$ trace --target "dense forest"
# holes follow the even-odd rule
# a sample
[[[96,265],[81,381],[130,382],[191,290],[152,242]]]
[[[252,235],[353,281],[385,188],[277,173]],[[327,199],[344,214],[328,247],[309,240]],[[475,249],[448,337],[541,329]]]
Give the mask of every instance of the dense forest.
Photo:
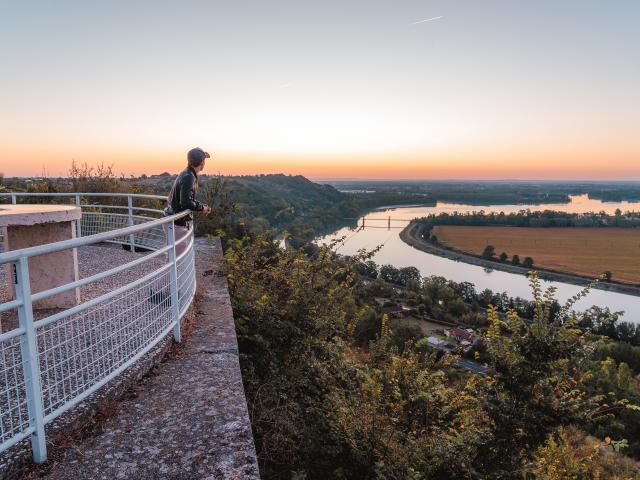
[[[636,325],[619,322],[618,313],[596,307],[578,314],[571,308],[577,297],[562,306],[555,301],[553,288],[544,292],[535,274],[531,274],[533,302],[486,290],[478,293],[470,282],[454,283],[440,277],[422,278],[416,269],[375,265],[366,251],[352,257],[337,256],[331,246],[294,248],[323,228],[366,207],[353,201],[352,196],[298,177],[261,176],[207,179],[199,193],[217,213],[212,219],[195,218],[200,233],[223,235],[228,280],[240,351],[240,362],[262,477],[266,479],[533,479],[619,479],[640,477],[640,332]],[[381,296],[409,305],[433,320],[477,328],[482,340],[469,354],[484,365],[484,374],[459,368],[459,356],[432,349],[420,331],[398,319],[393,322],[376,299]],[[142,179],[121,180],[109,172],[78,169],[65,182],[22,185],[25,190],[154,191],[157,186]],[[277,233],[299,228],[298,240],[281,249]]]
[[[249,233],[226,240],[228,276],[237,328],[243,375],[263,478],[374,478],[379,479],[458,478],[630,478],[640,474],[636,459],[640,458],[640,346],[640,331],[635,324],[619,322],[618,313],[596,307],[576,315],[553,299],[553,290],[543,292],[535,276],[531,277],[534,302],[489,291],[477,292],[468,282],[456,283],[437,277],[421,278],[416,269],[374,265],[367,253],[351,258],[336,256],[331,248],[280,249],[269,232]],[[419,330],[400,321],[392,322],[375,300],[377,296],[395,297],[434,319],[481,329],[484,340],[471,354],[488,368],[486,376],[459,369],[456,356],[432,350]]]
[[[599,182],[507,181],[475,181],[381,180],[337,180],[326,182],[341,190],[376,193],[391,192],[400,192],[416,195],[427,195],[440,201],[455,203],[464,203],[473,205],[508,204],[530,204],[563,203],[569,202],[569,195],[578,195],[587,194],[589,198],[605,201],[640,201],[640,182]]]
[[[553,291],[543,292],[535,276],[531,279],[536,301],[514,310],[507,299],[482,307],[467,285],[454,288],[445,281],[415,278],[409,271],[404,294],[433,314],[444,314],[455,320],[475,311],[485,324],[484,351],[477,353],[487,364],[488,375],[469,374],[455,367],[455,356],[441,355],[427,347],[417,332],[412,335],[399,325],[394,328],[373,301],[382,288],[394,288],[376,281],[361,280],[367,255],[351,258],[336,257],[329,248],[320,248],[310,255],[299,250],[278,248],[267,235],[230,242],[227,252],[230,286],[240,345],[243,376],[264,478],[631,478],[639,473],[638,466],[621,452],[640,459],[640,372],[626,362],[639,353],[596,332],[592,325],[608,324],[615,331],[616,315],[598,310],[579,317],[553,301]]]

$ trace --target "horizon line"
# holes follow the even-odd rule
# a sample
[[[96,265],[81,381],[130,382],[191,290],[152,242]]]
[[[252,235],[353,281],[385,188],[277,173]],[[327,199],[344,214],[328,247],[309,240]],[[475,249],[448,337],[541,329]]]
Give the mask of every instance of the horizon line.
[[[586,179],[572,178],[568,179],[564,178],[525,178],[518,177],[490,178],[478,178],[458,177],[436,178],[425,177],[419,178],[397,178],[389,177],[385,178],[375,177],[330,177],[308,176],[301,173],[286,173],[282,172],[270,173],[236,174],[204,173],[200,176],[213,176],[234,177],[268,175],[301,176],[315,182],[347,181],[354,182],[388,182],[392,181],[401,182],[540,182],[587,183],[640,183],[640,177],[635,179]],[[31,179],[35,178],[46,179],[68,179],[72,177],[65,175],[53,176],[33,175],[17,175],[12,176],[5,176],[4,180],[13,179]],[[173,176],[178,173],[163,172],[157,173],[142,174],[133,176],[135,178],[141,178],[142,175],[149,177],[158,176],[168,173]],[[117,178],[129,179],[130,175]]]
[[[544,179],[538,178],[466,178],[459,177],[441,178],[382,178],[376,177],[372,178],[360,177],[315,177],[311,176],[306,178],[316,181],[339,181],[384,182],[390,181],[407,182],[422,182],[426,181],[437,182],[449,182],[453,181],[462,182],[556,182],[575,183],[579,182],[588,183],[640,183],[640,177],[636,179],[583,179],[575,178],[571,179],[553,178],[548,178]]]

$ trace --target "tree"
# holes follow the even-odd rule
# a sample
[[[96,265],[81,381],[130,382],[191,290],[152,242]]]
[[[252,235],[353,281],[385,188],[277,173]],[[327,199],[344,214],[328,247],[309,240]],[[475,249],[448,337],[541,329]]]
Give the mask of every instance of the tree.
[[[383,328],[380,339],[371,346],[372,361],[358,368],[361,380],[354,390],[335,390],[331,400],[333,407],[333,424],[341,437],[346,439],[350,449],[344,454],[340,473],[322,477],[314,473],[313,478],[377,479],[446,479],[469,478],[468,473],[474,470],[472,463],[487,441],[489,430],[483,421],[478,399],[482,394],[480,382],[473,377],[454,382],[444,382],[445,372],[451,370],[452,360],[446,357],[439,360],[435,354],[421,354],[407,347],[401,355],[393,354],[392,339],[388,330]]]
[[[380,267],[379,276],[384,280],[390,283],[396,284],[400,284],[400,271],[392,265],[386,264]]]
[[[626,342],[632,345],[640,346],[640,324],[631,322],[618,322],[615,327],[616,335],[617,339],[622,342]]]
[[[492,245],[487,245],[484,249],[483,253],[482,254],[482,258],[488,259],[492,259],[494,257],[495,253],[495,247]]]
[[[349,448],[344,439],[337,435],[330,425],[333,407],[328,396],[336,389],[350,389],[358,385],[357,373],[343,360],[347,352],[344,341],[360,322],[362,336],[367,337],[366,326],[376,316],[367,310],[358,311],[355,288],[360,284],[356,264],[367,260],[367,256],[356,256],[350,259],[337,259],[329,247],[321,247],[312,256],[293,249],[282,249],[264,233],[254,239],[231,240],[226,250],[229,287],[237,333],[243,382],[246,393],[256,445],[259,452],[261,473],[266,478],[290,478],[291,470],[306,470],[314,473],[313,478],[332,478],[334,470],[344,462],[340,458]],[[356,472],[350,478],[359,478]]]
[[[213,234],[221,236],[223,240],[223,245],[226,245],[227,237],[235,238],[244,235],[244,225],[233,221],[232,215],[238,210],[238,204],[232,200],[226,181],[223,176],[216,176],[213,180],[208,180],[200,190],[202,199],[207,204],[212,208],[212,214],[206,216],[202,216],[195,222],[196,232],[199,234]],[[253,232],[258,233],[265,231],[270,227],[269,222],[265,219],[258,220],[256,217],[250,224]]]
[[[397,321],[391,328],[391,337],[394,344],[399,352],[403,352],[405,348],[405,344],[410,341],[416,342],[424,336],[424,334],[418,325],[412,324],[402,321]]]
[[[511,263],[516,266],[520,265],[520,259],[519,255],[515,254],[516,255],[513,255]]]
[[[506,473],[505,478],[513,478],[520,465],[520,459],[528,457],[531,448],[542,444],[550,433],[560,426],[589,421],[607,415],[599,409],[598,397],[587,392],[587,383],[591,377],[588,360],[594,342],[583,330],[575,328],[577,321],[568,315],[576,301],[585,296],[588,288],[571,298],[557,315],[553,314],[552,306],[555,288],[551,287],[544,292],[535,272],[529,276],[535,302],[534,315],[532,321],[523,321],[514,310],[508,310],[506,318],[502,319],[493,305],[488,310],[489,329],[486,337],[490,371],[486,409],[494,427],[495,441],[488,450],[484,460],[494,472],[502,470]]]
[[[81,163],[76,163],[74,159],[68,173],[73,185],[73,191],[78,192],[120,192],[125,191],[122,183],[115,173],[112,165],[108,165],[101,163],[94,167],[89,165],[85,162]]]
[[[604,360],[600,362],[600,368],[602,373],[607,379],[611,381],[615,381],[617,372],[616,362],[611,358],[609,357]]]
[[[599,358],[606,358],[610,357],[619,363],[626,363],[630,369],[636,373],[640,373],[640,347],[631,345],[623,342],[606,342],[599,347],[596,353]]]
[[[617,328],[617,323],[620,316],[623,312],[619,311],[612,313],[608,307],[602,308],[594,305],[583,312],[579,317],[579,325],[583,328],[591,328],[595,333],[609,337],[609,338],[618,339]]]
[[[410,278],[407,283],[406,286],[407,291],[415,293],[419,292],[421,288],[421,283],[419,279],[414,278]]]
[[[499,257],[499,258],[501,262],[505,262],[508,258],[508,256],[506,252],[502,252]]]
[[[469,310],[465,303],[460,297],[456,297],[453,301],[448,302],[447,306],[447,310],[454,316],[459,317],[466,313]]]
[[[545,480],[578,479],[602,479],[623,480],[637,477],[638,469],[633,462],[625,458],[616,451],[625,443],[616,442],[609,439],[602,443],[598,442],[594,439],[587,438],[585,434],[571,427],[560,427],[555,431],[550,433],[545,444],[537,449],[528,471],[536,479]]]
[[[368,261],[360,263],[358,269],[361,274],[367,277],[372,279],[376,279],[378,275],[377,264],[373,261],[368,259]]]
[[[632,376],[629,365],[622,361],[618,366],[616,377],[616,382],[618,387],[624,390],[629,388]]]
[[[525,268],[529,268],[533,267],[534,262],[532,258],[528,256],[526,256],[522,264],[523,267]]]
[[[373,308],[363,308],[358,313],[355,322],[355,327],[353,330],[353,335],[356,345],[363,347],[367,347],[371,341],[375,340],[379,336],[380,332],[381,320]]]
[[[399,285],[407,286],[410,280],[414,280],[419,281],[421,277],[420,272],[416,267],[411,266],[409,267],[404,267],[399,270]]]

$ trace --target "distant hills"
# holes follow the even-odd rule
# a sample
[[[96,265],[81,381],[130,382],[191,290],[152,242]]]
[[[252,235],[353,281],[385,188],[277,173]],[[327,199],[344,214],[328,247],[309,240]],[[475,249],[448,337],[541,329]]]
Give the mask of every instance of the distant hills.
[[[212,193],[211,184],[223,185],[225,201],[237,204],[232,217],[253,232],[274,228],[280,232],[286,230],[301,242],[338,227],[347,225],[363,213],[376,207],[398,205],[434,205],[439,201],[470,204],[479,206],[497,204],[520,204],[525,205],[569,202],[569,195],[588,193],[589,197],[607,201],[640,199],[640,184],[629,182],[562,182],[430,181],[367,181],[363,180],[331,181],[326,184],[314,182],[301,175],[262,174],[258,175],[232,176],[201,175],[201,195],[221,195],[220,190]],[[86,191],[134,191],[140,193],[167,194],[176,176],[167,172],[157,175],[118,178],[110,167],[95,168],[85,165],[75,171],[76,178],[0,178],[0,189],[4,183],[6,190],[39,192],[74,191],[80,188]]]

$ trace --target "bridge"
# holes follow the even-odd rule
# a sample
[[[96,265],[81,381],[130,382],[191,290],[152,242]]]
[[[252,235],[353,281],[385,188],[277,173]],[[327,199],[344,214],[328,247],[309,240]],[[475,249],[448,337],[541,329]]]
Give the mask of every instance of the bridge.
[[[343,220],[357,221],[357,228],[360,230],[367,228],[380,228],[389,230],[394,229],[404,229],[408,223],[409,223],[415,219],[411,219],[393,218],[390,215],[386,218],[368,217],[365,215],[360,218],[346,218]],[[403,222],[403,225],[396,225],[391,223],[394,222]]]

